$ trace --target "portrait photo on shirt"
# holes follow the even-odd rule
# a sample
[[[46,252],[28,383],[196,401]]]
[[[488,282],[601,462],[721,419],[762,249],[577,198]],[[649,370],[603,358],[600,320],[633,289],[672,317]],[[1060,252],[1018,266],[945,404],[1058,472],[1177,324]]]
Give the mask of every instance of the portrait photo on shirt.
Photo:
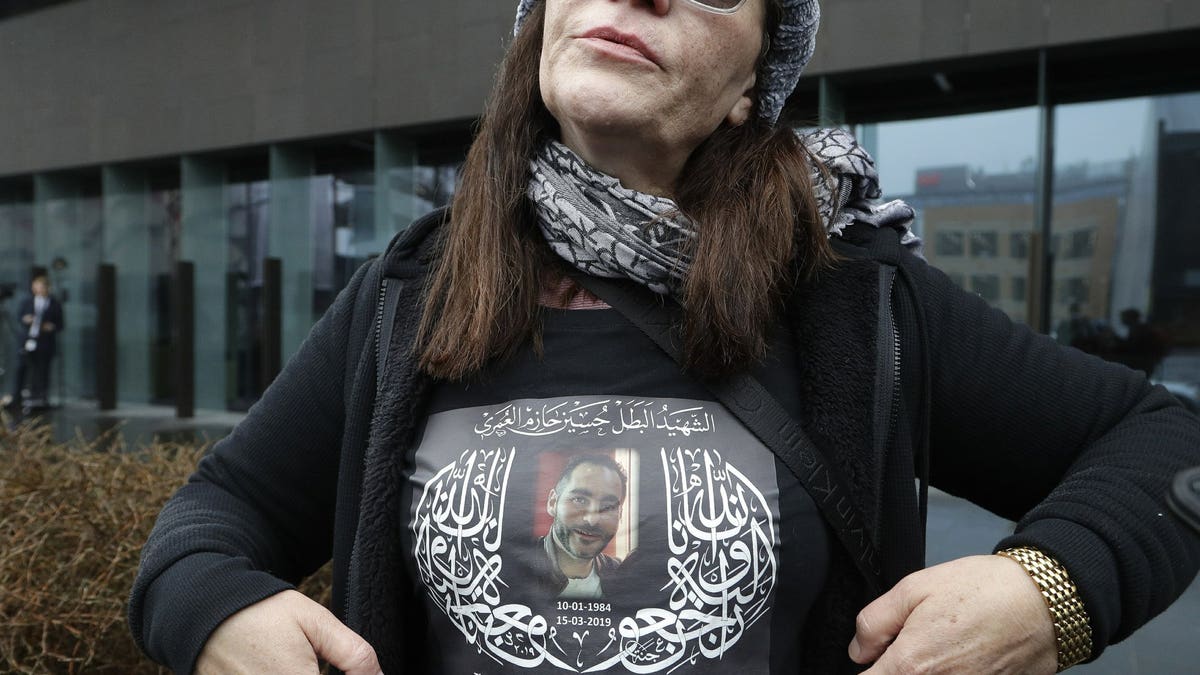
[[[616,592],[611,587],[621,564],[637,546],[637,528],[630,525],[637,522],[637,451],[630,448],[618,448],[610,451],[573,452],[569,450],[540,453],[533,507],[533,538],[541,544],[549,564],[542,585],[547,585],[551,594],[558,598],[601,599],[608,592]]]
[[[779,480],[774,456],[714,401],[580,396],[567,398],[529,399],[431,414],[413,460],[411,512],[406,519],[418,596],[425,602],[431,640],[463,648],[442,650],[445,672],[669,672],[685,661],[702,673],[740,667],[751,673],[766,669],[778,596],[779,532]]]

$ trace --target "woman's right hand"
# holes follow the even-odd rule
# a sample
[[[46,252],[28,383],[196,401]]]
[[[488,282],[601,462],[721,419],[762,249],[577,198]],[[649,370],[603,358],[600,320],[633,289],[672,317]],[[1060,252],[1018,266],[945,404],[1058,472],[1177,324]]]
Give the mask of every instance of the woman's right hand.
[[[323,606],[293,589],[269,597],[245,608],[226,619],[212,634],[199,656],[196,669],[197,675],[279,673],[319,673],[318,659],[324,659],[348,675],[382,675],[374,650],[367,642],[343,624]]]

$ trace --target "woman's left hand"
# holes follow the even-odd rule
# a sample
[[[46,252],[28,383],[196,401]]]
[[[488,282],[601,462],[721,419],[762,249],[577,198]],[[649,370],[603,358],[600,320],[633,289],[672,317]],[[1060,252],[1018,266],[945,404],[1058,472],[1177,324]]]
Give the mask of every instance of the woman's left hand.
[[[861,611],[857,618],[856,634],[848,649],[851,659],[860,664],[874,663],[866,675],[898,673],[1056,673],[1057,651],[1052,621],[1044,598],[1021,564],[999,555],[965,557],[913,573]]]

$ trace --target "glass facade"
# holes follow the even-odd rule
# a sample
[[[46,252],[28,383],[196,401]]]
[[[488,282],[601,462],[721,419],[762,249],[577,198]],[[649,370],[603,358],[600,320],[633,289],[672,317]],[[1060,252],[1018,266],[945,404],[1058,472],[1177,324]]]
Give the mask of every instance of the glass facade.
[[[16,364],[18,338],[20,334],[17,314],[19,301],[29,293],[29,279],[34,260],[33,211],[32,185],[0,185],[0,385],[5,393],[12,390],[12,379]]]
[[[946,272],[958,285],[979,295],[1017,321],[1029,321],[1028,279],[1030,274],[1029,243],[1035,229],[1038,142],[1038,115],[1034,107],[1014,110],[861,126],[858,135],[872,141],[868,149],[875,155],[886,199],[902,198],[919,211],[916,229],[925,242],[925,255],[929,262]]]
[[[93,173],[57,173],[34,176],[34,269],[47,274],[52,292],[63,305],[64,327],[58,338],[59,354],[51,368],[50,399],[95,397],[96,386],[96,282],[98,265],[102,262],[104,225],[101,180]]]
[[[116,267],[117,381],[118,400],[140,403],[172,403],[174,394],[171,360],[171,322],[170,281],[178,254],[181,229],[179,175],[175,167],[112,166],[101,169],[103,212],[102,261]]]
[[[1200,93],[1064,105],[1056,113],[1055,143],[1056,157],[1051,247],[1053,335],[1061,342],[1141,370],[1194,402],[1200,382],[1200,234],[1194,214],[1200,213],[1200,196],[1194,188],[1200,181]]]
[[[227,255],[224,268],[225,350],[225,388],[224,407],[233,410],[247,410],[265,388],[262,375],[263,333],[262,299],[263,285],[263,261],[268,255],[271,186],[266,177],[252,169],[231,179],[225,190],[225,202],[227,229]],[[197,304],[206,301],[197,292]]]
[[[918,210],[916,228],[925,241],[925,257],[958,284],[1007,313],[1014,320],[1037,326],[1043,290],[1050,304],[1047,332],[1059,341],[1142,370],[1177,393],[1190,406],[1200,401],[1200,230],[1189,215],[1200,212],[1200,195],[1192,188],[1200,179],[1200,93],[1059,105],[1054,108],[1053,155],[1048,233],[1039,224],[1039,109],[1035,108],[865,125],[855,130],[876,157],[886,198],[903,198]]]
[[[264,260],[281,260],[280,356],[284,362],[361,265],[384,251],[396,231],[452,199],[470,133],[465,126],[434,138],[389,130],[339,139],[281,144],[222,155],[192,155],[141,167],[121,166],[11,178],[0,182],[0,292],[23,296],[32,268],[46,269],[67,311],[62,353],[52,391],[56,397],[95,396],[95,267],[102,262],[118,266],[119,400],[169,404],[176,396],[172,363],[172,281],[177,261],[195,263],[195,402],[201,408],[245,410],[261,395],[272,373],[263,351],[273,338],[265,314]],[[1189,215],[1200,211],[1192,185],[1200,178],[1200,94],[1056,105],[1052,131],[1055,150],[1048,225],[1039,220],[1040,108],[1036,107],[860,125],[854,131],[876,159],[886,198],[904,198],[918,210],[916,229],[925,241],[925,256],[956,282],[1019,321],[1038,326],[1043,299],[1049,303],[1047,332],[1059,340],[1145,370],[1191,401],[1200,397],[1200,240]]]

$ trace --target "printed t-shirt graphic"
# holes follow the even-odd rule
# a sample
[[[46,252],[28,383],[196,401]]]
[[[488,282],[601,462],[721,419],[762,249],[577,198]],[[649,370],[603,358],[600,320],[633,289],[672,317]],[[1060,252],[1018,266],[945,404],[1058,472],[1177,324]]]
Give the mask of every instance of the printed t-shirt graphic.
[[[411,523],[412,551],[431,618],[431,630],[443,647],[446,672],[731,672],[767,672],[771,638],[770,616],[777,601],[779,546],[779,505],[775,457],[716,402],[685,399],[580,396],[518,400],[496,405],[448,410],[430,416],[414,461]]]

